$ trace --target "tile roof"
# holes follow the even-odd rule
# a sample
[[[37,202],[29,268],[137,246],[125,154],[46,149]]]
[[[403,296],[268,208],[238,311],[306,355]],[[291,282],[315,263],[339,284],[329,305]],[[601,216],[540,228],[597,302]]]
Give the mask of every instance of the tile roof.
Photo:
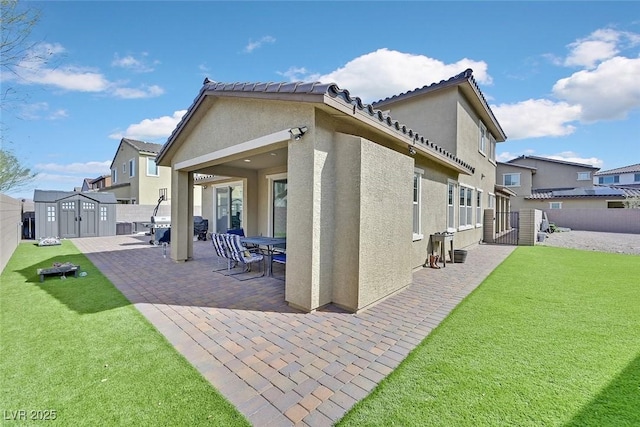
[[[571,162],[555,159],[542,157],[527,155],[522,155],[518,157],[510,160],[505,163],[512,164],[518,164],[514,162],[516,162],[519,160],[530,159],[550,162],[555,163],[581,167],[598,170],[599,168],[589,164],[585,164],[581,163]]]
[[[123,138],[121,141],[130,145],[140,152],[152,154],[158,154],[162,148],[163,144],[159,144],[146,142],[127,138]]]
[[[206,78],[199,93],[158,154],[156,161],[160,161],[186,124],[198,106],[207,95],[232,96],[251,96],[265,98],[279,94],[289,97],[294,101],[300,101],[299,96],[317,96],[319,102],[324,102],[326,96],[337,100],[351,109],[353,114],[359,113],[370,117],[389,128],[406,140],[408,144],[419,144],[426,152],[454,163],[465,170],[473,174],[475,172],[475,168],[441,147],[406,126],[370,104],[366,104],[358,97],[353,97],[348,90],[339,88],[336,83],[307,82],[255,83],[224,83],[212,81]]]
[[[531,200],[541,200],[559,198],[575,198],[610,197],[640,197],[640,188],[604,186],[595,186],[591,187],[582,187],[569,189],[551,190],[543,190],[535,191],[524,199]]]
[[[459,85],[462,83],[468,83],[473,90],[477,98],[486,112],[491,122],[499,133],[496,137],[501,137],[502,141],[506,140],[506,135],[503,130],[492,111],[473,75],[473,70],[469,68],[463,72],[446,80],[441,80],[440,82],[425,86],[380,100],[373,103],[374,107],[380,107],[390,103],[446,88]]]
[[[598,172],[594,174],[600,176],[605,175],[619,174],[628,173],[635,173],[640,172],[640,163],[635,164],[618,168]]]

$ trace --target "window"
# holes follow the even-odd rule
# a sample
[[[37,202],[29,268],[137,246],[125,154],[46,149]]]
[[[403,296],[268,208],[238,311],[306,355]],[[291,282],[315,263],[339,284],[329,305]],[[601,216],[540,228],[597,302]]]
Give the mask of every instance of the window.
[[[126,163],[123,163],[122,167],[122,171],[124,175],[126,172]]]
[[[117,180],[117,171],[118,170],[114,169],[111,171],[111,175],[112,185],[115,184],[116,184]]]
[[[599,180],[599,184],[612,184],[619,183],[619,175],[613,175],[611,176],[605,176],[599,177],[598,182]]]
[[[159,175],[158,171],[158,167],[154,158],[147,158],[147,175],[150,176],[157,176]]]
[[[579,172],[577,173],[578,177],[577,180],[591,180],[591,173],[589,172]]]
[[[474,206],[473,195],[473,189],[471,188],[460,186],[459,193],[459,228],[464,229],[469,228],[473,223],[473,210]]]
[[[486,151],[487,137],[487,129],[485,125],[481,122],[479,124],[480,131],[479,136],[479,146],[478,148],[479,152],[485,155]]]
[[[448,181],[447,208],[447,231],[455,231],[455,205],[456,183],[452,181]]]
[[[107,221],[107,207],[105,206],[100,206],[100,221]]]
[[[562,202],[550,202],[549,204],[549,208],[552,209],[562,209]]]
[[[413,190],[413,240],[419,240],[423,238],[421,227],[421,196],[422,178],[424,171],[418,169],[414,169]]]
[[[132,158],[129,162],[129,177],[135,177],[135,160],[133,159]]]
[[[495,163],[495,159],[496,143],[495,139],[490,133],[489,136],[489,160]]]
[[[640,173],[635,173],[634,176],[634,182],[640,182]]]
[[[476,226],[481,228],[482,224],[482,192],[481,190],[477,190],[476,195]]]
[[[487,205],[489,209],[495,209],[495,195],[490,193],[488,195],[488,205]]]
[[[607,208],[625,208],[625,206],[623,202],[621,201],[608,201],[607,204]]]
[[[287,219],[287,194],[288,190],[287,185],[287,173],[268,175],[266,177],[269,182],[269,198],[270,206],[269,213],[268,233],[274,237],[286,237]]]
[[[511,173],[509,174],[504,174],[503,177],[503,185],[506,186],[510,186],[519,187],[520,185],[520,173]]]
[[[55,222],[56,220],[56,210],[55,206],[48,206],[47,209],[47,222]]]

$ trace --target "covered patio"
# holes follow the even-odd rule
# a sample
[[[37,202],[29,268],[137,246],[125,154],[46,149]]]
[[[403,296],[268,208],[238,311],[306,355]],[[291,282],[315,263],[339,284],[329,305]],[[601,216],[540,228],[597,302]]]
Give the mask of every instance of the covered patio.
[[[190,262],[177,264],[163,254],[163,246],[150,246],[144,236],[115,236],[109,237],[75,239],[74,243],[182,354],[255,425],[284,426],[297,425],[324,426],[333,424],[357,402],[365,396],[387,375],[499,264],[515,249],[511,246],[481,245],[470,250],[465,264],[450,264],[440,269],[421,269],[414,272],[410,286],[356,314],[350,314],[332,304],[312,313],[299,311],[286,304],[284,284],[281,280],[265,277],[242,282],[211,271],[217,263],[211,241],[193,241],[194,259]]]
[[[222,84],[206,80],[199,94],[158,155],[157,164],[172,168],[171,259],[180,262],[196,259],[191,231],[193,219],[193,186],[198,176],[212,176],[206,185],[241,188],[241,212],[230,209],[226,216],[240,214],[236,220],[249,236],[286,237],[287,271],[284,287],[286,302],[293,308],[310,312],[331,304],[356,312],[410,285],[412,268],[422,264],[423,250],[414,246],[414,181],[417,171],[423,175],[426,169],[416,168],[416,158],[433,169],[439,186],[449,178],[473,173],[473,167],[376,110],[332,84],[310,83]],[[217,191],[208,201],[204,197],[203,205],[219,208]],[[211,212],[216,229],[223,226],[217,222],[224,215]]]

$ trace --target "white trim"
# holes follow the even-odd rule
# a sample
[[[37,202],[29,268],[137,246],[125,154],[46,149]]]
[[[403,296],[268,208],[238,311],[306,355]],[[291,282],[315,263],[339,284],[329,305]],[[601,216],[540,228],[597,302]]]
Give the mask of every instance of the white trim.
[[[483,189],[477,188],[476,189],[476,203],[475,209],[476,215],[476,228],[480,228],[484,225],[483,224],[481,220],[481,217],[484,211],[482,200],[484,193]],[[479,199],[480,203],[480,205],[478,208],[477,203]]]
[[[503,173],[502,176],[502,185],[504,185],[506,187],[520,187],[521,185],[521,173],[516,172],[513,172],[509,173]],[[517,175],[518,177],[518,184],[516,185],[507,185],[505,182],[505,176],[507,175]]]
[[[160,171],[159,166],[155,162],[155,158],[150,157],[146,157],[146,166],[145,170],[146,176],[154,177],[158,177],[160,173]],[[150,161],[153,161],[155,165],[157,174],[150,174],[149,171],[149,167]]]
[[[190,159],[179,162],[174,165],[174,169],[178,171],[188,169],[203,163],[211,162],[217,160],[234,155],[240,154],[248,151],[267,146],[280,142],[287,141],[291,138],[291,135],[288,128],[277,132],[225,148]]]
[[[265,176],[268,182],[267,189],[268,187],[268,197],[267,220],[267,236],[273,236],[273,181],[279,180],[288,179],[288,173],[279,173],[277,174],[270,174]]]
[[[581,172],[577,172],[577,180],[580,181],[588,181],[592,180],[591,173],[592,172],[586,171],[579,171]],[[587,176],[587,178],[581,178],[580,175],[582,174],[586,174]]]
[[[447,232],[453,232],[457,231],[456,223],[457,213],[456,205],[456,201],[458,197],[458,187],[459,183],[456,181],[448,178],[447,183],[447,190],[446,195],[447,199],[446,210],[446,218]],[[451,224],[449,224],[449,207],[450,207],[448,198],[449,196],[449,186],[453,184],[452,205],[453,215]]]
[[[479,131],[478,150],[482,155],[486,157],[487,156],[486,152],[487,152],[488,131],[486,125],[481,121],[483,120],[479,120]]]
[[[551,210],[555,210],[562,209],[562,202],[549,202],[549,209]],[[556,208],[554,208],[553,205],[556,204],[559,206]]]
[[[423,187],[422,182],[424,175],[424,170],[416,167],[414,167],[414,182],[415,180],[416,174],[418,178],[417,187],[415,190],[417,193],[417,200],[412,200],[412,221],[413,223],[416,219],[413,215],[417,215],[417,226],[418,232],[413,231],[413,241],[420,240],[424,238],[424,234],[422,232],[422,199],[423,201],[422,193]],[[417,207],[417,213],[413,210]]]

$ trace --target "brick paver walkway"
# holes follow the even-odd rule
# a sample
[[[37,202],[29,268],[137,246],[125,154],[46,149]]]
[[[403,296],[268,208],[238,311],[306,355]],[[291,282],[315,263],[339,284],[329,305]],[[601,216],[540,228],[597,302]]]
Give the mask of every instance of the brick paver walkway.
[[[510,246],[482,245],[470,249],[464,264],[450,264],[440,269],[420,269],[413,274],[413,284],[400,292],[357,314],[350,314],[331,306],[313,313],[302,313],[289,307],[284,301],[284,281],[266,277],[242,282],[212,271],[217,261],[210,241],[194,241],[194,259],[184,263],[174,263],[161,247],[153,247],[143,235],[75,239],[74,243],[172,344],[232,403],[256,426],[287,426],[291,425],[330,426],[342,417],[356,402],[364,397],[387,375],[499,264],[514,250]]]

